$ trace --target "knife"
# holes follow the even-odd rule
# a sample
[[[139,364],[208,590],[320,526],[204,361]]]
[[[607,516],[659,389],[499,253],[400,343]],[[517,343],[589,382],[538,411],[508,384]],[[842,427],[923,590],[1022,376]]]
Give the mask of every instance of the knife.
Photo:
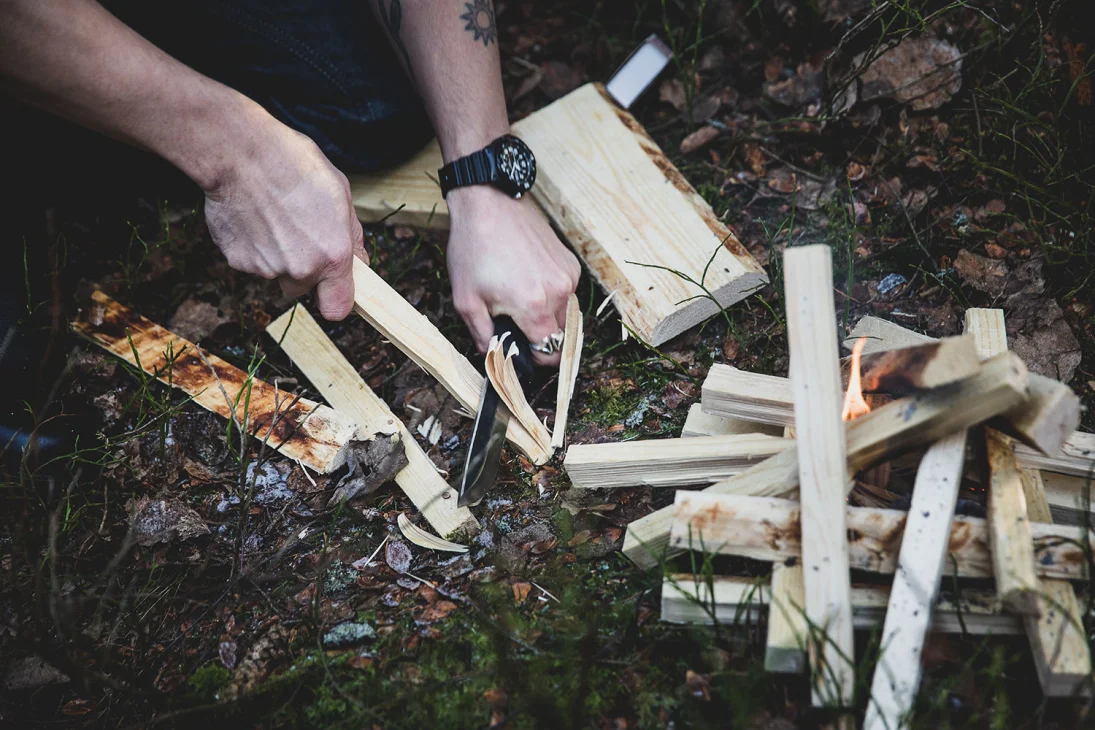
[[[489,379],[485,378],[479,407],[477,412],[460,487],[458,506],[463,507],[474,506],[482,500],[487,490],[495,481],[511,413]],[[521,385],[526,388],[533,371],[533,364],[528,339],[509,317],[501,316],[493,320],[496,337],[509,333],[505,345],[507,352],[512,342],[517,348],[517,353],[512,360]]]

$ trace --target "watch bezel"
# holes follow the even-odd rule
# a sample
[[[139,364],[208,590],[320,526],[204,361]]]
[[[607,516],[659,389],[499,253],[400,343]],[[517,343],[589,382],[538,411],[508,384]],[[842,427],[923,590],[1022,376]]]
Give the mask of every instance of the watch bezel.
[[[495,140],[490,146],[492,177],[492,183],[497,187],[513,197],[518,198],[532,189],[536,178],[536,159],[531,149],[524,141],[514,135],[507,134]],[[529,171],[526,179],[516,179],[503,169],[501,163],[506,147],[516,150],[517,154],[527,156],[529,163]]]

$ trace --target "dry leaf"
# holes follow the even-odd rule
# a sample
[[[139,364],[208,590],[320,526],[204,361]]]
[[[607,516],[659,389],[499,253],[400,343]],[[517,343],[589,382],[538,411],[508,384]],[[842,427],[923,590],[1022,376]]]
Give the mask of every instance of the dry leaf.
[[[680,145],[680,150],[681,154],[690,154],[700,149],[709,144],[721,134],[721,130],[709,125],[705,125],[696,130],[683,139]]]
[[[1008,268],[1004,262],[977,255],[972,253],[966,249],[961,249],[953,263],[954,268],[964,282],[976,289],[992,296],[998,296],[1003,293],[1008,273]]]
[[[426,607],[419,616],[417,620],[422,623],[431,623],[445,619],[451,612],[457,608],[457,604],[447,600],[440,600]]]
[[[515,602],[519,604],[523,603],[527,598],[532,587],[530,583],[526,582],[518,582],[511,585]]]
[[[136,542],[142,546],[149,546],[157,543],[186,540],[195,537],[209,534],[210,530],[198,513],[177,499],[154,500],[145,496],[129,504],[131,524]]]
[[[392,569],[399,573],[406,573],[410,568],[412,560],[412,554],[406,544],[400,541],[393,540],[389,540],[385,547],[385,561]]]

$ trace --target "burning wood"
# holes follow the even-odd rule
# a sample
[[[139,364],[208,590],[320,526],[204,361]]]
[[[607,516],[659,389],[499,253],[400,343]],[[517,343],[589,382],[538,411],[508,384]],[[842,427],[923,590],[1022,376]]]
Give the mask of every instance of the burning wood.
[[[1007,353],[983,364],[977,375],[948,387],[899,399],[846,424],[849,471],[853,473],[982,422],[1013,407],[1027,397],[1027,370],[1016,355]],[[709,492],[761,496],[788,496],[798,488],[798,454],[796,446],[791,446],[742,473],[708,487]],[[671,508],[664,508],[630,524],[622,552],[642,567],[653,567],[667,547],[672,517]]]
[[[863,349],[866,343],[866,338],[860,338],[856,343],[852,352],[848,384],[842,407],[841,417],[842,421],[848,421],[871,411],[870,407],[863,397],[863,389],[861,375],[861,358]]]

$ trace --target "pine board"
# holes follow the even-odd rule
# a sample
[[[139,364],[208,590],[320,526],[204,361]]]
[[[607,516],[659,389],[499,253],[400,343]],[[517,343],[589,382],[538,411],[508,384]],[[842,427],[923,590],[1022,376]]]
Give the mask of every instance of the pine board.
[[[749,295],[768,282],[764,271],[630,114],[614,105],[599,85],[587,84],[515,124],[513,129],[537,155],[537,180],[531,194],[607,292],[615,292],[613,303],[627,325],[642,339],[657,346]],[[703,288],[672,272],[649,267],[666,267],[704,284]],[[704,297],[704,287],[719,303]]]
[[[447,484],[405,425],[371,389],[307,311],[298,305],[281,315],[267,327],[267,331],[329,403],[354,419],[364,432],[399,432],[409,464],[395,476],[395,481],[442,538],[459,531],[478,529],[478,524],[469,510],[457,506],[458,493]]]
[[[281,453],[320,473],[330,473],[344,464],[350,442],[358,437],[358,428],[352,417],[305,398],[295,400],[292,395],[256,378],[248,378],[247,373],[215,355],[203,353],[196,345],[130,310],[100,291],[94,291],[90,305],[72,325],[75,331],[116,356],[188,395],[203,408],[247,427],[253,435]]]

